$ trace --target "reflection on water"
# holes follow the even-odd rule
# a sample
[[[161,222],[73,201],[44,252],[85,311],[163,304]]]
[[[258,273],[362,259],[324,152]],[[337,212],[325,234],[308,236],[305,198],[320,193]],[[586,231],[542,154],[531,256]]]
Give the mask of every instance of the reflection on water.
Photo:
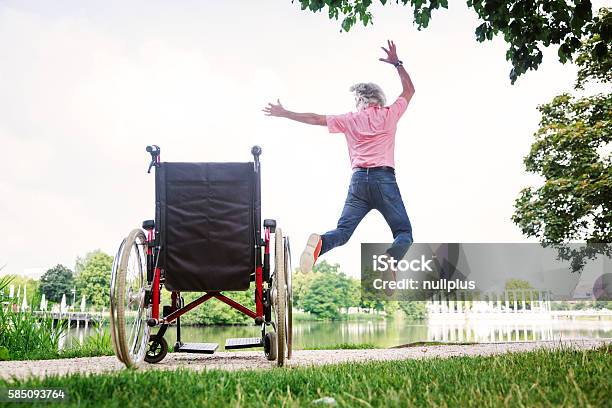
[[[303,321],[294,323],[294,347],[299,349],[317,347],[342,343],[366,343],[385,348],[419,341],[472,342],[497,342],[597,338],[612,338],[612,320],[592,321],[551,320],[543,323],[503,324],[496,322],[469,323],[461,322],[457,324],[443,323],[412,322],[402,319],[378,321],[351,321],[329,322]],[[221,351],[227,338],[259,336],[260,328],[253,326],[215,326],[193,327],[184,326],[181,328],[182,342],[217,342]],[[85,338],[95,330],[91,328],[70,329],[67,337],[63,339],[60,347],[66,347],[72,344],[82,344]],[[175,343],[176,336],[175,327],[170,327],[165,336],[171,346]]]
[[[541,323],[530,321],[520,323],[516,321],[504,324],[497,322],[482,322],[478,324],[428,324],[428,340],[447,342],[475,342],[479,343],[504,342],[565,340],[574,339],[612,338],[612,321],[582,321],[560,320],[549,320]]]

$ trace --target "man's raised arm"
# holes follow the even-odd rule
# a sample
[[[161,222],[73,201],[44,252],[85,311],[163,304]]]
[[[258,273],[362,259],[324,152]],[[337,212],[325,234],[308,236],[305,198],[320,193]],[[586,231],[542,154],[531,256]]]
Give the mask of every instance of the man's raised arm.
[[[399,59],[397,55],[396,47],[393,41],[388,41],[388,45],[389,49],[382,47],[383,51],[387,54],[387,58],[380,58],[379,60],[393,65],[397,68],[400,78],[402,85],[403,90],[400,96],[404,97],[409,103],[410,100],[416,91],[409,75],[403,66],[403,63]]]
[[[285,109],[278,99],[276,104],[269,103],[263,110],[267,116],[285,117],[286,118],[303,123],[315,125],[327,126],[326,116],[313,113],[299,113],[290,111]]]

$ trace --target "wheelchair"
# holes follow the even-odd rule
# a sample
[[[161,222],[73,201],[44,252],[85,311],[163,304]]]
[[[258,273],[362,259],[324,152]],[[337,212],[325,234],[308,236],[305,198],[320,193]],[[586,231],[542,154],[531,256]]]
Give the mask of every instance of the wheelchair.
[[[263,238],[261,224],[261,169],[259,160],[262,150],[257,145],[252,148],[253,161],[244,163],[212,163],[160,162],[160,147],[153,145],[146,148],[151,157],[148,173],[155,168],[155,219],[143,221],[142,228],[132,230],[121,243],[113,262],[110,289],[110,321],[112,341],[116,357],[128,367],[140,366],[143,362],[156,363],[162,361],[169,351],[164,335],[172,324],[176,327],[176,341],[173,352],[213,354],[217,349],[218,343],[185,343],[181,341],[181,316],[208,301],[215,299],[253,319],[254,324],[261,327],[261,337],[226,339],[225,349],[263,348],[265,357],[280,367],[292,354],[292,318],[291,257],[289,240],[273,219],[263,220]],[[248,291],[254,281],[254,311],[224,295],[224,291]],[[186,305],[182,296],[182,292],[204,292],[202,296]],[[162,305],[161,292],[163,286],[171,293],[170,305]],[[273,270],[270,265],[272,235],[274,236]]]

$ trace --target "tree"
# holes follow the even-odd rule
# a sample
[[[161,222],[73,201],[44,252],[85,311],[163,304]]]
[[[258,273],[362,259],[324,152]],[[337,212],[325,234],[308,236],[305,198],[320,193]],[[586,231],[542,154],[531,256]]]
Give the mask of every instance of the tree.
[[[376,298],[370,294],[362,293],[361,282],[342,273],[338,264],[331,264],[323,261],[314,267],[312,273],[297,273],[293,275],[293,306],[315,315],[320,318],[329,319],[338,319],[340,308],[358,307],[369,308],[379,311],[385,311],[390,317],[399,309],[397,302],[391,302]]]
[[[75,278],[79,276],[81,272],[85,269],[85,267],[90,260],[91,260],[93,256],[102,252],[100,249],[96,249],[87,253],[85,256],[81,257],[82,256],[77,256],[77,258],[75,262],[74,275]]]
[[[587,30],[590,34],[583,42],[576,58],[576,63],[579,67],[575,89],[583,89],[586,82],[593,80],[602,83],[612,83],[612,14],[609,8],[602,8],[592,22],[588,24]]]
[[[325,260],[323,260],[323,261],[315,265],[312,272],[317,273],[328,273],[335,274],[340,273],[340,265],[336,263],[337,264],[330,264]]]
[[[321,273],[311,284],[309,290],[303,297],[303,305],[304,311],[309,312],[320,318],[327,319],[338,319],[340,308],[350,307],[351,284],[349,279],[342,273],[337,274],[327,273]]]
[[[90,258],[84,266],[84,268],[76,279],[76,286],[79,293],[86,296],[87,302],[99,307],[108,307],[110,301],[109,294],[110,282],[113,259],[112,257],[102,252],[95,252]]]
[[[523,298],[520,296],[516,296],[514,291],[528,291],[534,289],[528,281],[519,279],[508,279],[505,284],[505,290],[510,291],[507,296],[510,303],[510,308],[514,308],[514,303],[515,299],[517,302]],[[525,303],[531,307],[531,301],[529,296],[525,296]]]
[[[302,278],[298,278],[300,294],[298,296],[299,305],[304,311],[309,312],[320,318],[327,319],[335,319],[339,317],[340,308],[345,308],[357,306],[358,298],[357,287],[351,278],[347,277],[344,273],[340,272],[338,264],[329,264],[325,260],[313,267],[313,273],[307,274]]]
[[[73,272],[68,268],[60,264],[58,264],[44,273],[40,280],[40,292],[44,294],[47,300],[52,301],[59,302],[64,294],[70,294],[70,292],[74,286]]]
[[[314,280],[324,273],[330,273],[334,274],[339,273],[339,264],[330,264],[324,260],[323,261],[315,265],[312,272],[308,273],[303,273],[299,272],[299,268],[292,276],[293,306],[298,309],[303,309],[303,299],[305,295],[309,290]]]
[[[303,299],[305,295],[308,292],[313,280],[321,274],[313,272],[313,273],[304,273],[298,272],[293,274],[292,279],[292,299],[294,308],[303,310]]]
[[[556,301],[551,303],[551,310],[554,311],[561,311],[570,310],[570,304],[569,306],[568,302],[562,301]]]
[[[558,56],[562,63],[566,63],[581,46],[580,38],[587,33],[593,18],[591,0],[556,1],[552,0],[467,0],[467,5],[475,11],[482,22],[475,30],[476,38],[479,42],[492,40],[494,36],[501,35],[509,46],[506,55],[506,60],[511,61],[512,67],[510,78],[512,83],[528,70],[536,70],[542,61],[542,46],[559,45]],[[374,22],[371,10],[373,0],[299,0],[302,9],[318,12],[326,7],[330,19],[342,18],[341,29],[347,32],[359,21],[365,26]],[[434,10],[448,7],[448,0],[395,0],[395,3],[410,7],[413,12],[414,22],[419,30],[428,26]],[[379,0],[383,6],[391,2],[387,0]]]
[[[597,310],[601,310],[603,309],[608,310],[612,310],[612,301],[609,301],[599,300],[594,303],[593,308]]]
[[[192,325],[213,325],[218,324],[222,325],[235,324],[252,324],[253,320],[237,310],[215,299],[211,299],[200,306],[181,317],[181,324]],[[249,290],[236,292],[224,292],[225,295],[236,301],[251,310],[255,310],[254,291],[254,285]],[[200,297],[204,293],[194,292],[187,292],[182,294],[186,304]]]
[[[515,202],[515,213],[511,218],[526,236],[538,238],[543,244],[557,246],[561,259],[572,260],[572,268],[578,271],[584,264],[584,259],[593,257],[599,253],[611,254],[610,246],[599,244],[612,242],[612,153],[610,149],[612,138],[612,92],[580,97],[574,97],[567,93],[555,97],[551,102],[537,107],[542,115],[539,129],[535,135],[535,141],[524,161],[527,171],[541,176],[545,182],[540,187],[523,189]],[[609,70],[612,65],[612,43],[608,42],[601,48],[601,34],[595,34],[583,42],[577,60],[579,71],[575,88],[580,89],[588,80],[608,84],[612,78]],[[601,31],[610,30],[610,13],[608,9],[602,9],[596,23]],[[586,241],[586,247],[576,250],[564,244],[574,241]],[[602,29],[604,20],[608,28]]]
[[[39,306],[40,302],[41,293],[39,289],[40,287],[40,281],[27,276],[17,275],[12,278],[11,285],[15,286],[15,291],[21,290],[21,297],[23,295],[24,286],[26,289],[26,303],[31,307],[35,307]],[[24,298],[20,298],[20,305]]]
[[[402,301],[398,303],[400,308],[405,314],[407,318],[414,320],[423,320],[427,318],[427,310],[425,302],[419,301]]]

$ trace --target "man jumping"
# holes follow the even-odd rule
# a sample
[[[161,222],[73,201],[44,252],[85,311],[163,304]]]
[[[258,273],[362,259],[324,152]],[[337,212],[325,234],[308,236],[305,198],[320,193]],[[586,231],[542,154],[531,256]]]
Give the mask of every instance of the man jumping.
[[[386,252],[396,260],[403,257],[413,241],[411,224],[405,209],[395,176],[394,148],[397,123],[405,111],[415,91],[411,79],[397,55],[396,47],[393,41],[388,41],[388,49],[382,47],[387,56],[378,60],[391,64],[396,68],[400,78],[403,90],[395,102],[389,106],[385,106],[386,101],[384,93],[378,85],[371,83],[361,83],[353,85],[350,89],[355,95],[356,107],[358,111],[340,115],[322,115],[311,113],[297,113],[285,109],[279,101],[263,109],[267,116],[283,117],[307,124],[327,126],[330,133],[344,133],[347,143],[353,172],[346,201],[337,228],[322,235],[311,233],[301,257],[300,266],[302,272],[310,272],[319,256],[334,248],[346,244],[357,226],[370,210],[376,209],[383,215],[393,234],[394,240],[393,245]]]

